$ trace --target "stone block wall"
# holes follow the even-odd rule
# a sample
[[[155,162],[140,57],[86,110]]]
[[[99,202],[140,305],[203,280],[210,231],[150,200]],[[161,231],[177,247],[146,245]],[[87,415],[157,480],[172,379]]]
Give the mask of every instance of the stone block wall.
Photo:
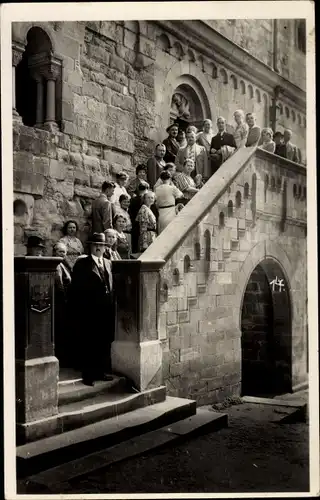
[[[214,180],[219,187],[220,176],[227,184],[210,210],[205,214],[205,200],[200,200],[202,193],[198,193],[199,221],[174,248],[161,272],[162,281],[159,320],[159,334],[163,347],[163,364],[168,393],[174,396],[195,398],[200,405],[221,400],[228,396],[241,394],[241,324],[242,302],[246,287],[254,268],[268,257],[279,263],[289,283],[292,311],[292,387],[306,380],[306,287],[305,283],[306,269],[306,200],[303,195],[299,198],[293,196],[293,183],[305,185],[305,174],[294,175],[284,163],[276,164],[272,157],[259,152],[250,161],[234,181],[228,183],[228,167],[225,163],[211,181],[212,196],[215,200]],[[168,228],[145,254],[145,260],[157,254],[164,259],[164,246],[168,254],[172,242],[174,228]],[[287,223],[284,232],[280,227],[283,214],[285,179],[287,183],[286,219]],[[282,180],[276,184],[265,184],[266,175],[271,178],[273,173]],[[182,219],[184,215],[182,211],[176,218],[181,217],[181,226],[186,228],[187,221]],[[200,217],[200,210],[204,211]]]
[[[274,49],[273,40],[273,19],[258,20],[248,19],[238,19],[222,20],[217,20],[205,21],[215,29],[238,45],[242,47],[268,66],[273,66],[273,53]],[[306,78],[305,69],[306,67],[305,54],[298,49],[296,40],[295,23],[295,19],[278,19],[278,55],[277,60],[280,74],[285,78],[291,81],[304,90],[306,89]]]
[[[193,46],[192,39],[188,44],[182,41],[176,36],[157,27],[156,32],[155,89],[155,117],[156,127],[151,137],[156,141],[163,140],[166,135],[164,131],[170,120],[170,109],[172,95],[183,86],[187,96],[192,100],[192,95],[196,94],[199,98],[198,109],[198,119],[210,118],[213,122],[213,127],[216,134],[216,118],[223,115],[226,119],[228,131],[232,133],[235,125],[233,114],[235,110],[242,109],[246,112],[254,112],[256,116],[258,125],[262,127],[271,126],[271,115],[270,110],[273,98],[273,92],[268,92],[251,80],[249,73],[245,79],[234,70],[230,70],[227,65],[218,64],[213,51],[212,58],[204,57],[200,51]],[[240,20],[228,21],[219,20],[217,21],[207,21],[213,28],[248,50],[253,55],[272,67],[271,57],[272,53],[272,20]],[[283,131],[285,127],[293,130],[293,141],[301,151],[304,162],[306,157],[306,114],[292,102],[282,97],[278,103],[278,108],[276,130]],[[301,68],[305,62],[303,53],[300,59],[300,74],[304,73]],[[247,41],[244,46],[238,38],[244,34]],[[264,56],[255,51],[265,50],[269,48]],[[260,43],[263,36],[265,43]],[[232,28],[231,33],[226,27]],[[237,37],[232,36],[233,30]]]
[[[60,131],[50,132],[14,122],[13,128],[14,198],[21,207],[15,211],[15,248],[18,255],[24,254],[26,250],[24,244],[29,234],[36,232],[46,237],[49,254],[53,243],[59,238],[62,225],[69,218],[73,218],[80,224],[80,237],[84,243],[90,230],[91,201],[98,195],[102,181],[112,178],[120,169],[133,175],[136,165],[152,154],[156,142],[163,139],[170,119],[171,98],[178,86],[195,98],[201,118],[210,117],[214,122],[219,115],[225,116],[232,131],[234,110],[238,108],[256,112],[258,124],[267,125],[272,96],[246,79],[240,78],[237,73],[205,57],[192,41],[185,43],[153,22],[135,21],[92,21],[87,22],[57,22],[37,23],[49,36],[55,57],[62,60],[61,107]],[[292,104],[284,101],[278,127],[291,127],[294,133],[293,140],[302,150],[304,157],[305,141],[305,116]],[[20,45],[27,46],[27,34],[34,23],[13,23],[13,40]],[[251,37],[262,36],[260,32],[269,33],[268,21],[254,21]]]
[[[110,179],[121,169],[134,176],[135,166],[152,154],[153,145],[149,135],[154,123],[154,89],[152,41],[149,41],[147,29],[141,36],[139,22],[69,22],[36,24],[44,29],[51,39],[55,55],[62,59],[62,113],[61,130],[54,133],[16,123],[13,130],[14,164],[14,197],[25,204],[25,209],[15,213],[15,237],[16,253],[25,254],[24,244],[29,233],[36,232],[46,238],[49,254],[51,245],[61,236],[60,229],[68,218],[74,218],[80,225],[80,238],[84,243],[90,230],[91,201],[98,195],[103,181]],[[32,23],[14,23],[13,34],[14,40],[26,45],[26,37]]]

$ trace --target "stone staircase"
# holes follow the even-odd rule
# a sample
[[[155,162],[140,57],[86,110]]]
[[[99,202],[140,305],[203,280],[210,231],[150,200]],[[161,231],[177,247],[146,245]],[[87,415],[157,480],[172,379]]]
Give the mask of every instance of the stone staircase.
[[[29,434],[30,442],[17,444],[17,474],[19,478],[28,476],[79,458],[117,444],[129,439],[191,417],[197,414],[196,401],[188,399],[166,397],[166,387],[162,386],[140,392],[134,389],[127,378],[115,375],[113,381],[103,382],[97,382],[94,387],[85,386],[79,376],[74,374],[66,378],[62,376],[58,384],[58,414],[43,420],[40,428],[38,421],[34,423],[36,432],[32,434],[32,421],[29,425]],[[206,424],[213,420],[215,429],[228,424],[225,415],[218,415],[213,412]]]

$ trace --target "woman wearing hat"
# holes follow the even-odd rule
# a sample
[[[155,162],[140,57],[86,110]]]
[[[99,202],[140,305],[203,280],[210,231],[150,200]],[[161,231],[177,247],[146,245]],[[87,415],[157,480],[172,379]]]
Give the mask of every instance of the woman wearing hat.
[[[80,259],[74,264],[70,293],[73,315],[77,324],[74,330],[77,336],[76,340],[80,348],[80,363],[84,385],[93,386],[96,380],[112,380],[111,371],[111,345],[114,333],[114,311],[112,295],[113,285],[110,261],[103,256],[106,246],[106,241],[104,233],[94,233],[89,239],[90,255]]]
[[[180,145],[177,140],[178,133],[179,129],[177,124],[174,123],[167,127],[166,132],[168,133],[168,137],[163,141],[163,143],[166,147],[166,152],[164,158],[163,158],[166,163],[174,163],[178,151],[180,147]]]

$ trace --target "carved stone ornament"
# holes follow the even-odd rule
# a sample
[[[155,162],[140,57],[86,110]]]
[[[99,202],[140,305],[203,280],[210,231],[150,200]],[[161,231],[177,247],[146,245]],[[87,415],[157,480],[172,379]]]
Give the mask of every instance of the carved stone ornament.
[[[191,114],[190,111],[189,107],[189,103],[186,97],[183,95],[179,93],[175,93],[172,97],[171,106],[171,110],[173,114],[180,118],[185,119],[190,119]]]
[[[18,65],[22,58],[25,47],[21,45],[15,43],[13,44],[12,45],[12,66],[16,66],[15,67]]]
[[[58,79],[61,73],[61,61],[55,58],[51,54],[45,53],[39,53],[29,58],[28,66],[33,78],[37,79],[41,76],[48,80],[54,80]]]
[[[34,312],[41,313],[45,312],[51,308],[51,298],[48,292],[47,287],[38,285],[36,285],[31,288],[30,309]]]

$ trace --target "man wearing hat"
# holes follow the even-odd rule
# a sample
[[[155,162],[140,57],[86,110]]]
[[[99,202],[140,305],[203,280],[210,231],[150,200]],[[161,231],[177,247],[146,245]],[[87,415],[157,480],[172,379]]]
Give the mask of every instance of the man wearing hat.
[[[75,317],[76,327],[76,337],[80,344],[79,355],[83,381],[85,385],[93,386],[96,380],[112,380],[111,371],[111,345],[114,333],[114,316],[112,292],[113,284],[112,280],[111,263],[103,256],[106,246],[105,233],[93,233],[88,242],[91,254],[76,261],[73,270],[73,277],[70,291],[72,311]]]
[[[42,238],[38,236],[34,235],[30,236],[29,237],[27,243],[27,256],[43,256],[43,252],[45,248],[44,242]]]
[[[168,137],[163,141],[163,143],[166,147],[166,152],[164,157],[164,161],[167,163],[175,163],[176,156],[180,147],[180,145],[177,140],[178,133],[179,129],[177,124],[174,123],[167,127],[166,132],[168,133]]]

